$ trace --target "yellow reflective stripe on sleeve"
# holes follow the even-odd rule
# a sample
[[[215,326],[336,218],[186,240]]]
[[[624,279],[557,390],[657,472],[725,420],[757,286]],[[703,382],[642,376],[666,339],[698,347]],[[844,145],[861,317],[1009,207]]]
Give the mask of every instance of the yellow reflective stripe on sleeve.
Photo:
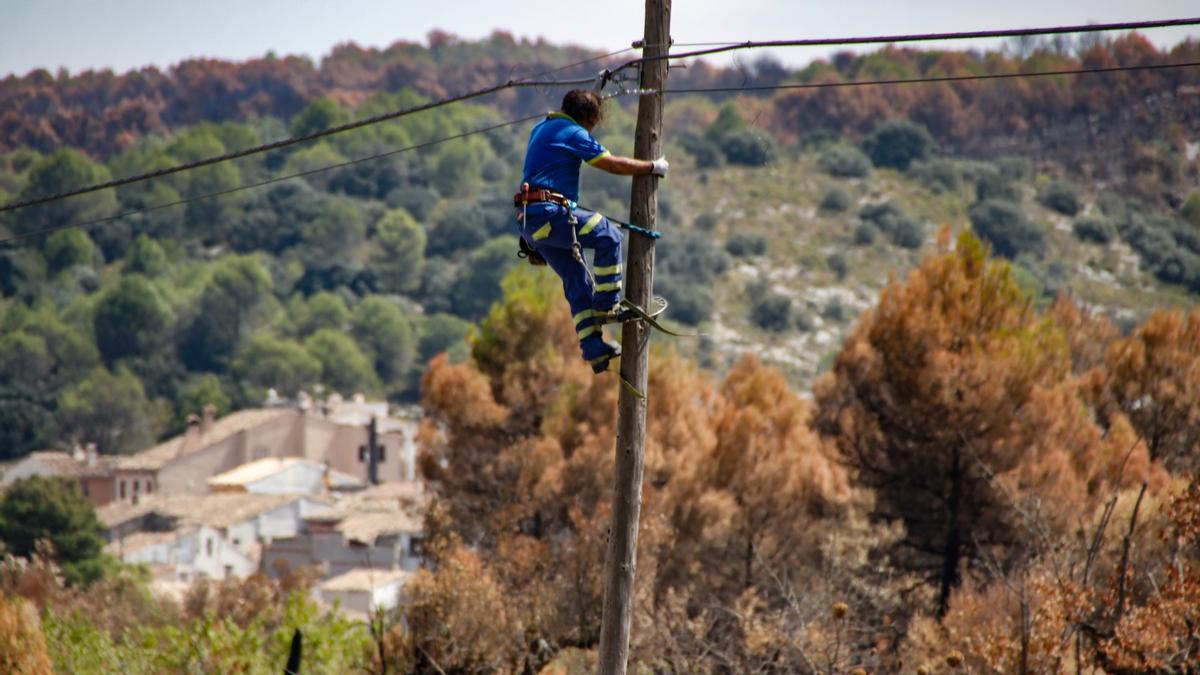
[[[582,228],[579,231],[579,235],[584,235],[588,234],[595,229],[595,228],[603,218],[603,215],[599,213],[594,213],[584,224]]]
[[[589,318],[592,318],[595,314],[594,310],[588,309],[590,310],[585,310],[573,316],[572,319],[573,324],[577,325],[582,321]]]
[[[609,359],[615,358],[612,353],[607,353],[600,356],[589,360],[588,363],[593,365]]]
[[[599,331],[599,328],[593,324],[583,329],[578,331],[577,336],[580,341],[587,337]]]
[[[593,273],[597,276],[603,276],[621,273],[621,264],[604,267],[596,267]]]
[[[588,164],[593,166],[602,159],[606,157],[611,156],[611,152],[606,150],[595,157],[586,161]]]
[[[548,222],[532,234],[532,239],[536,241],[545,239],[549,237],[551,233],[551,223]]]
[[[594,288],[598,292],[615,291],[621,289],[622,285],[620,280],[608,283],[599,284]]]

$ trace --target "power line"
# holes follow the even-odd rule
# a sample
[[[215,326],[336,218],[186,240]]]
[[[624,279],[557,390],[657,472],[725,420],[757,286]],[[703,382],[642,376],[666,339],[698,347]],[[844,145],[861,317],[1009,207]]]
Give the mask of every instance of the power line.
[[[320,173],[398,154],[421,149],[442,143],[492,131],[532,120],[544,116],[540,113],[535,115],[528,116],[417,144],[321,167],[241,185],[213,192],[195,195],[158,205],[133,209],[109,216],[82,222],[45,228],[0,239],[0,245],[4,245],[17,241],[52,233],[60,230],[76,228],[87,229],[129,216],[165,209],[204,199],[212,198]]]
[[[204,199],[211,198],[316,174],[409,151],[413,151],[442,143],[496,130],[540,118],[542,113],[536,114],[425,142],[329,165],[204,194],[196,195],[159,205],[129,210],[118,214],[83,222],[40,229],[0,240],[1,245],[70,228],[89,228],[128,216],[160,210]],[[748,85],[733,87],[687,88],[669,89],[662,93],[700,93],[745,91],[834,88],[858,86],[875,86],[1020,78],[1027,77],[1063,76],[1135,71],[1171,69],[1200,66],[1200,62],[1065,70],[899,79],[820,83],[800,83],[769,85]],[[606,99],[624,94],[639,94],[647,92],[637,90],[610,94]]]
[[[64,192],[11,203],[0,206],[0,213],[6,212],[94,192],[105,189],[119,187],[269,151],[278,149],[421,112],[480,97],[507,89],[521,87],[577,85],[594,83],[594,77],[570,80],[537,81],[533,80],[509,80],[505,83],[399,110],[370,117],[318,131],[251,147],[217,156],[194,161]]]
[[[528,77],[534,78],[543,77],[547,75],[601,60],[619,55],[629,51],[634,51],[635,47],[628,47],[617,50],[586,59],[578,61],[534,74]]]
[[[565,80],[539,81],[534,79],[553,73],[618,55],[634,49],[628,47],[592,57],[547,70],[519,79],[510,79],[502,84],[444,99],[359,120],[307,134],[247,148],[217,156],[89,186],[75,190],[7,204],[0,206],[1,213],[102,190],[144,181],[272,150],[278,149],[409,115],[498,92],[509,88],[581,85],[595,83],[594,77]]]
[[[743,49],[778,47],[839,46],[975,39],[1054,35],[1075,33],[1149,29],[1200,25],[1200,17],[1176,19],[1098,24],[1084,24],[1031,28],[909,34],[857,37],[759,41],[748,41],[720,43],[715,47],[685,52],[644,57],[626,62],[613,71],[613,73],[646,62],[663,59],[677,59],[708,55]]]
[[[936,83],[1053,76],[1081,75],[1134,71],[1173,69],[1200,66],[1200,61],[1179,63],[1105,67],[1099,68],[1028,72],[1004,73],[895,79],[813,83],[790,83],[770,85],[752,85],[721,87],[672,88],[662,92],[675,94],[690,93],[709,93],[722,92],[836,88],[845,87]]]
[[[416,106],[371,117],[307,134],[256,146],[216,156],[64,192],[11,203],[0,206],[1,213],[152,179],[289,146],[483,96],[516,87],[561,86],[590,84],[596,81],[593,77],[569,80],[539,81],[530,79],[511,80],[493,86]],[[844,38],[766,41],[762,42],[746,41],[702,50],[634,59],[604,73],[604,81],[622,70],[652,60],[667,58],[683,58],[743,49],[766,47],[841,45],[1040,35],[1198,25],[1200,18],[1066,26],[1039,28]],[[623,49],[548,71],[552,72],[602,59],[629,50]]]

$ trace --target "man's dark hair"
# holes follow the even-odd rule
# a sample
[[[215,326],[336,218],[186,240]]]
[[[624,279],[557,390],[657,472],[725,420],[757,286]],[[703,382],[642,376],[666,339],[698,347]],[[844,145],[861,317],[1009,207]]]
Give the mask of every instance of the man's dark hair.
[[[592,121],[599,123],[603,117],[602,100],[597,92],[591,90],[577,89],[568,92],[564,97],[561,110],[573,119],[582,124]]]

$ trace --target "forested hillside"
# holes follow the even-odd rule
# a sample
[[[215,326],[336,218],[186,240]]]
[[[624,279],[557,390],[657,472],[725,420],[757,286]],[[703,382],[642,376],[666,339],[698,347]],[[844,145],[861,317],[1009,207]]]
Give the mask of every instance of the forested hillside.
[[[670,176],[662,181],[655,289],[671,299],[670,318],[704,335],[654,344],[648,392],[644,492],[631,649],[637,672],[749,673],[1192,672],[1200,654],[1200,271],[1200,111],[1195,68],[1066,77],[670,96],[665,113]],[[369,630],[313,605],[304,573],[193,586],[180,603],[152,596],[136,570],[104,571],[91,587],[64,584],[48,549],[0,566],[0,662],[37,672],[279,672],[293,629],[304,630],[306,672],[579,673],[592,670],[599,633],[619,383],[580,361],[574,329],[553,273],[517,264],[509,198],[519,178],[527,125],[349,163],[555,107],[562,91],[533,88],[419,114],[302,145],[3,215],[0,256],[0,450],[9,459],[42,447],[95,441],[106,454],[139,450],[209,403],[224,411],[303,391],[363,392],[422,405],[420,470],[432,497],[421,553],[429,563],[406,583],[400,609],[373,617]],[[165,72],[29,74],[0,82],[0,202],[27,199],[220,154],[578,61],[591,52],[496,37],[476,44],[435,33],[427,45],[338,49],[318,65],[296,58],[186,63]],[[1200,58],[1196,41],[1162,54],[1137,35],[1107,41],[1028,43],[982,54],[886,48],[790,71],[768,61],[729,70],[697,64],[670,74],[674,87],[808,83],[1176,62]],[[585,172],[584,204],[618,216],[626,212],[628,181]],[[306,175],[81,229],[63,226],[294,174]],[[634,117],[617,98],[599,135],[614,152],[630,153]],[[99,547],[99,523],[79,507],[89,535],[76,545]],[[25,508],[29,487],[0,504],[8,512]],[[560,78],[595,73],[594,63],[557,72]]]
[[[742,350],[766,343],[803,387],[832,356],[843,333],[892,272],[909,266],[940,224],[973,225],[1002,254],[1019,261],[1030,288],[1049,297],[1087,275],[1062,263],[1064,252],[1088,250],[1100,275],[1145,292],[1104,291],[1084,298],[1111,309],[1168,304],[1200,288],[1200,241],[1194,234],[1200,197],[1186,198],[1196,174],[1195,68],[1069,77],[673,97],[667,106],[668,150],[677,165],[663,193],[660,290],[671,299],[674,320],[705,326],[711,337],[686,348],[720,371]],[[224,410],[254,404],[272,387],[285,397],[314,386],[413,401],[426,360],[446,348],[462,356],[464,334],[499,295],[499,280],[515,261],[508,197],[519,177],[526,127],[520,125],[222,196],[121,218],[86,230],[69,228],[4,244],[0,256],[3,339],[0,372],[0,454],[14,458],[38,447],[97,441],[103,453],[132,451],[174,431],[206,400]],[[576,62],[592,53],[497,35],[478,43],[434,33],[426,45],[399,43],[383,51],[343,45],[319,63],[272,56],[243,64],[192,60],[166,70],[12,75],[0,82],[0,202],[31,198],[220,154]],[[16,236],[308,171],[480,128],[514,116],[556,107],[561,90],[519,89],[282,150],[2,215],[3,232]],[[1166,55],[1134,35],[1079,44],[1058,42],[984,54],[887,48],[865,56],[845,55],[792,72],[768,60],[728,70],[697,63],[671,74],[673,87],[702,87],[825,82],[1193,61],[1200,47],[1186,42]],[[585,178],[586,204],[619,216],[625,209],[627,182],[591,171]],[[600,136],[615,152],[631,151],[632,117],[617,98]],[[553,77],[587,75],[628,55],[558,70]],[[1096,245],[1080,249],[1063,228]]]

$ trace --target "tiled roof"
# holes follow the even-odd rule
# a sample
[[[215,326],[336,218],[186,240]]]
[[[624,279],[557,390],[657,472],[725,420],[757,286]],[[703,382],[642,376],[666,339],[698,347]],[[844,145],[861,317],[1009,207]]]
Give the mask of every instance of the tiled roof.
[[[159,532],[138,532],[129,534],[122,538],[108,543],[105,547],[105,551],[113,555],[127,555],[143,549],[165,543],[170,543],[195,531],[196,527],[189,527],[175,530]]]
[[[412,574],[403,570],[390,570],[363,568],[355,568],[344,573],[333,577],[319,584],[318,588],[323,591],[339,592],[362,591],[372,591],[398,581],[402,581]]]
[[[342,498],[330,511],[306,518],[311,522],[332,523],[334,529],[342,534],[346,539],[372,545],[378,537],[403,533],[417,534],[423,531],[425,509],[423,500],[411,501],[385,496],[381,499],[378,490],[384,486],[376,486],[366,491]],[[413,490],[412,486],[402,488],[395,486],[400,491]]]
[[[393,511],[367,512],[353,513],[347,515],[334,527],[348,540],[356,541],[366,544],[373,544],[378,537],[403,533],[419,533],[423,531],[423,519],[406,510],[397,509]]]
[[[404,504],[420,505],[427,501],[428,495],[424,481],[418,480],[397,480],[393,481],[387,481],[371,486],[354,497],[363,501],[381,501],[394,500]]]
[[[268,478],[296,465],[308,465],[322,472],[326,468],[322,463],[309,459],[297,457],[267,457],[238,466],[231,470],[208,479],[209,485],[226,487],[243,486]],[[351,488],[362,486],[362,481],[350,475],[329,469],[331,487]]]
[[[101,522],[110,528],[153,512],[177,519],[181,524],[204,525],[218,529],[223,529],[246,521],[299,499],[315,499],[309,496],[263,494],[239,492],[224,492],[199,495],[155,495],[142,498],[137,505],[118,502],[111,503],[96,510]]]
[[[260,408],[238,411],[216,420],[208,431],[203,433],[187,432],[141,452],[119,458],[115,465],[117,470],[157,470],[178,458],[189,455],[228,438],[233,435],[262,425],[286,416],[299,415],[296,410],[281,408]]]
[[[95,464],[89,465],[84,461],[76,460],[70,453],[59,451],[36,451],[28,455],[28,459],[37,461],[49,467],[55,475],[67,477],[79,477],[91,475],[104,475],[110,472],[110,466],[116,458],[110,457],[98,457]]]

